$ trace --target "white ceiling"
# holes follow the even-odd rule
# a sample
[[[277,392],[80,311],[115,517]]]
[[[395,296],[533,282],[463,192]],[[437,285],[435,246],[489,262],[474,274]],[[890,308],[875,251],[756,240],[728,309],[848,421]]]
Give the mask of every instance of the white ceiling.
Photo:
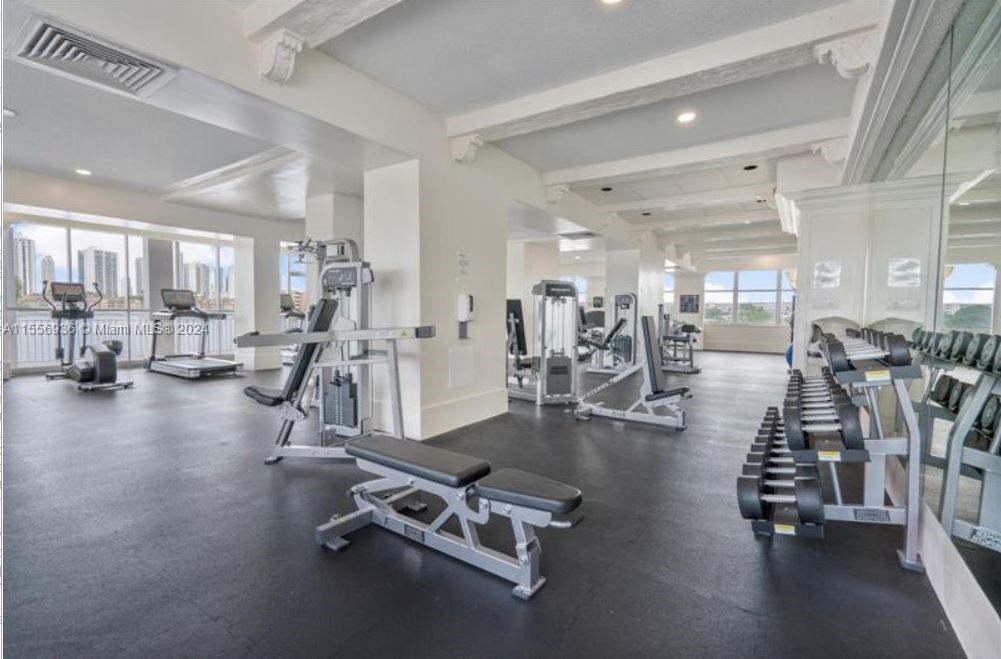
[[[323,44],[320,49],[351,67],[446,115],[453,115],[668,54],[841,3],[835,0],[743,0],[724,4],[719,0],[627,0],[612,7],[595,0],[406,0]]]
[[[512,155],[542,170],[562,169],[699,145],[787,127],[846,116],[850,113],[856,81],[842,79],[831,66],[817,64],[713,89],[688,96],[616,112],[599,117],[500,141],[495,144]],[[677,114],[693,109],[698,115],[695,121],[682,125],[676,121]]]
[[[17,111],[17,116],[4,118],[4,165],[34,170],[57,176],[73,176],[76,168],[92,170],[92,181],[150,191],[248,157],[273,146],[267,143],[156,108],[147,104],[5,59],[4,64],[4,105]]]

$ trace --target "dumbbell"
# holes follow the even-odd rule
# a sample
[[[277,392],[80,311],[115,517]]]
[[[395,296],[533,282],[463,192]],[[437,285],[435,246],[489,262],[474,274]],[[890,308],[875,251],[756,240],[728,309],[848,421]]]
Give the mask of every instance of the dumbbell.
[[[943,374],[936,381],[931,391],[930,398],[935,402],[947,408],[950,393],[953,385],[956,380],[951,375]]]
[[[960,333],[954,330],[942,335],[935,347],[934,356],[948,359],[951,353],[952,344],[958,335]]]
[[[978,426],[986,435],[992,435],[1001,421],[1001,397],[997,396],[991,396],[986,402],[978,419]]]
[[[923,338],[921,347],[921,351],[926,354],[932,354],[934,348],[941,337],[941,333],[937,332],[927,332]]]
[[[973,340],[974,336],[971,332],[963,331],[956,334],[950,349],[948,357],[950,360],[958,362],[964,359],[968,347]]]
[[[911,363],[910,349],[907,340],[901,335],[886,335],[881,339],[885,347],[879,347],[866,344],[865,347],[848,348],[841,342],[836,340],[821,343],[820,348],[833,372],[841,372],[853,369],[850,362],[864,360],[879,360],[887,362],[890,366],[905,366]]]
[[[849,449],[864,449],[864,439],[857,406],[850,404],[837,406],[822,414],[804,413],[796,407],[788,407],[784,409],[782,419],[775,421],[774,429],[778,437],[784,438],[789,449],[793,451],[807,450],[806,434],[815,433],[840,433],[844,446]]]
[[[975,366],[979,358],[981,352],[990,335],[982,333],[971,334],[971,339],[967,345],[964,353],[961,357],[961,362],[967,366]]]
[[[994,365],[996,361],[996,354],[1001,353],[998,349],[1001,344],[1001,336],[994,335],[987,338],[981,348],[976,364],[977,368],[983,371],[998,370]]]
[[[958,413],[963,400],[964,395],[971,389],[971,385],[959,380],[955,380],[951,387],[947,404],[948,409],[954,413]]]
[[[924,337],[925,331],[920,327],[916,327],[912,332],[911,339],[912,345],[916,346],[920,345]]]
[[[743,476],[738,477],[737,486],[738,507],[743,518],[755,520],[772,520],[777,512],[782,519],[795,520],[802,524],[819,524],[824,522],[824,507],[819,478],[792,478],[792,485],[772,486],[773,481],[760,476]],[[774,492],[779,489],[782,493]]]

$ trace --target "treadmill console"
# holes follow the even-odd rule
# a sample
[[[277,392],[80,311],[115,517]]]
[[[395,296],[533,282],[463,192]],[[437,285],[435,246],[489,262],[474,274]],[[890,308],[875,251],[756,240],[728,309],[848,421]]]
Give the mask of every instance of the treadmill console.
[[[196,306],[196,301],[193,291],[185,289],[162,289],[161,293],[164,305],[171,310],[190,310]]]
[[[51,296],[56,302],[69,303],[86,303],[86,295],[84,285],[80,283],[62,282],[49,282]]]

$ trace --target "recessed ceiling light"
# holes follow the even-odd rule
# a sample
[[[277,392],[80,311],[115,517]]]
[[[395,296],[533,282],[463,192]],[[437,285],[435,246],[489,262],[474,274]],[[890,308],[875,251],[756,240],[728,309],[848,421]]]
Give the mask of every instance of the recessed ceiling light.
[[[606,187],[602,187],[599,189],[603,192],[609,192],[613,190],[613,188],[608,186],[604,186]]]
[[[650,216],[653,214],[650,212],[644,212],[643,211],[642,216]]]
[[[745,225],[750,224],[751,224],[751,220],[745,220],[744,223]]]
[[[2,112],[4,117],[12,117],[17,116],[18,112],[10,108],[4,107],[3,108]]]
[[[602,4],[609,5],[615,5],[619,4],[623,1],[621,0],[601,0]]]
[[[758,165],[752,164],[750,165],[745,165],[743,168],[744,171],[752,171],[758,168]]]
[[[969,201],[962,201],[957,203],[960,206],[968,206],[972,203]]]
[[[74,170],[76,174],[82,176],[91,176],[92,172],[90,170],[81,168],[78,168]]]
[[[766,201],[767,200],[763,197],[760,197],[760,196],[756,198],[756,202],[759,203],[765,203]]]
[[[694,121],[697,115],[694,111],[686,111],[679,114],[676,119],[678,123],[685,124]]]
[[[582,257],[578,255],[574,257],[576,261],[577,260],[581,260]]]

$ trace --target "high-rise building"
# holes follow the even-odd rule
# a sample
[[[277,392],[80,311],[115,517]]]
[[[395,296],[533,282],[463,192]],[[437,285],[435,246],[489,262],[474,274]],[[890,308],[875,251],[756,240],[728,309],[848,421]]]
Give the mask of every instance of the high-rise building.
[[[86,285],[96,282],[105,297],[109,299],[120,297],[119,283],[117,275],[118,271],[118,256],[116,252],[90,247],[78,252],[78,273],[81,281]]]
[[[183,287],[192,290],[197,297],[212,297],[215,293],[212,275],[212,268],[208,263],[183,263]]]
[[[42,281],[55,281],[55,263],[54,258],[50,255],[44,255],[41,260],[41,277]]]
[[[36,279],[36,251],[35,240],[14,234],[14,265],[15,281],[20,287],[21,295],[40,293],[40,283]]]

